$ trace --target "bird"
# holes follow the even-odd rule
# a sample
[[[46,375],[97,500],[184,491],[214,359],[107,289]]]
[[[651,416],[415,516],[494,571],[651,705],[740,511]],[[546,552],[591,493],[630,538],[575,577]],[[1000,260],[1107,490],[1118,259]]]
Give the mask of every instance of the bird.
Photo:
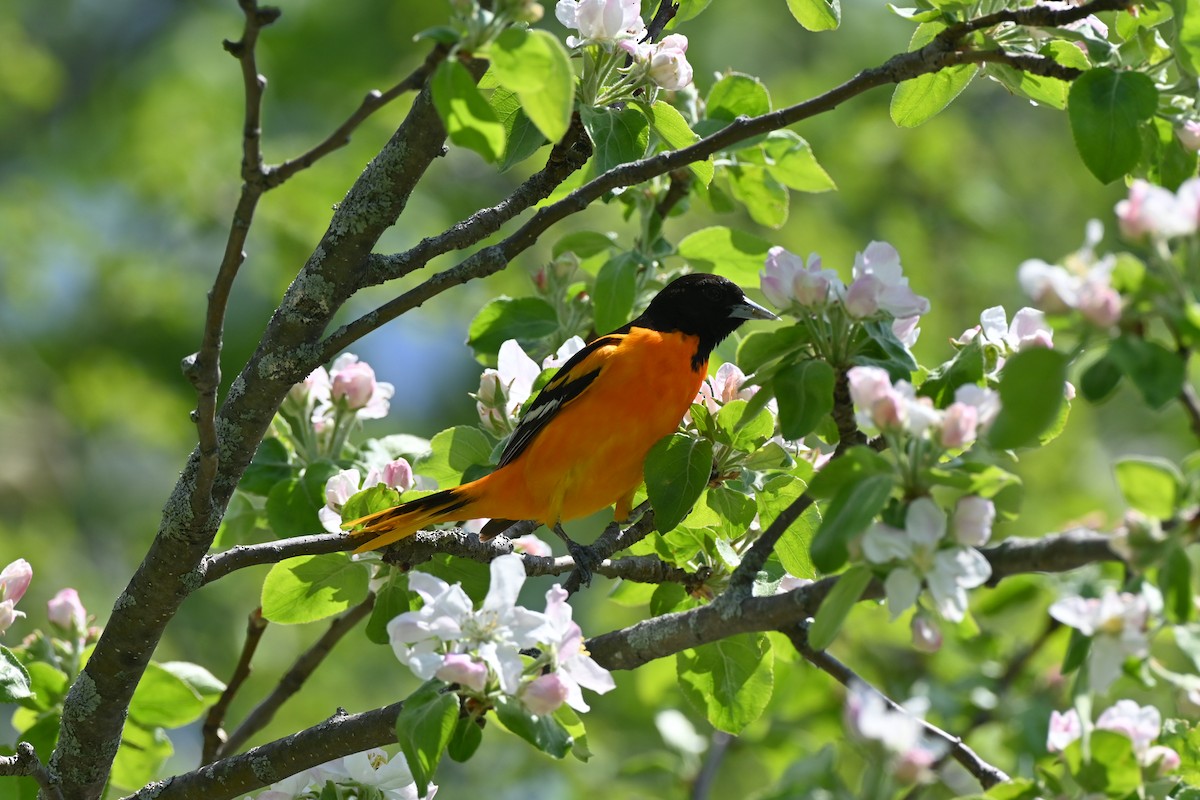
[[[589,515],[615,504],[614,519],[620,523],[629,519],[634,494],[643,481],[643,465],[649,450],[657,441],[676,431],[706,376],[709,356],[716,345],[749,319],[778,320],[777,316],[751,299],[732,281],[712,273],[689,273],[672,280],[651,301],[642,314],[624,326],[594,339],[570,358],[547,383],[521,417],[491,474],[345,523],[354,537],[371,537],[354,552],[377,550],[433,524],[485,517],[492,518],[479,535],[486,541],[522,519],[540,522],[564,539],[578,567],[589,554],[565,534],[560,523]]]

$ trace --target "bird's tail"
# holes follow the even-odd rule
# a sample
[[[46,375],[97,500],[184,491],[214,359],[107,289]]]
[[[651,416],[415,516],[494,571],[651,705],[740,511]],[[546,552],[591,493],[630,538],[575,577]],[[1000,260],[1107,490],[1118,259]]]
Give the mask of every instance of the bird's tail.
[[[351,532],[356,536],[371,536],[369,540],[355,549],[357,553],[378,549],[413,534],[424,527],[439,523],[471,518],[478,515],[472,513],[469,507],[476,499],[472,484],[441,491],[344,523],[342,527],[346,529],[360,528]]]

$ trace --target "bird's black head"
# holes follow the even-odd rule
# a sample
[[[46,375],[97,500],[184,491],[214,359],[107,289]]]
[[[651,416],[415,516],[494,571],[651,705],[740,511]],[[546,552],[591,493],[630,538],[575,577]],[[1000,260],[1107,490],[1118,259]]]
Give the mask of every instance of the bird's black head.
[[[697,273],[682,276],[671,282],[656,295],[640,318],[632,324],[665,332],[676,331],[700,337],[700,346],[695,360],[697,364],[706,361],[713,348],[745,321],[751,319],[779,319],[776,315],[749,299],[735,283],[717,275]]]

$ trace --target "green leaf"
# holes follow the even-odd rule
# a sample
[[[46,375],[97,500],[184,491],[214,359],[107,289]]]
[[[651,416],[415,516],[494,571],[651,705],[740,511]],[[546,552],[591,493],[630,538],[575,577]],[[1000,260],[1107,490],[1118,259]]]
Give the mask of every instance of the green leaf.
[[[553,306],[538,297],[523,297],[519,298],[501,297],[486,304],[471,322],[468,331],[467,344],[475,351],[476,359],[485,365],[494,367],[496,363],[496,354],[503,343],[509,339],[515,339],[527,352],[541,339],[558,331],[558,318]]]
[[[0,644],[0,703],[11,703],[33,697],[30,674],[12,651]]]
[[[1175,45],[1172,50],[1180,66],[1193,77],[1200,76],[1200,0],[1174,0],[1171,4],[1174,10],[1175,20]]]
[[[342,509],[341,515],[344,520],[354,520],[381,511],[389,509],[399,504],[401,494],[396,490],[383,484],[377,484],[367,489],[357,492],[348,499]]]
[[[676,433],[663,438],[654,444],[647,456],[644,466],[647,494],[655,512],[655,522],[658,530],[665,533],[679,525],[703,492],[711,474],[713,449],[710,441]]]
[[[689,146],[699,140],[700,136],[693,131],[681,113],[665,101],[660,100],[650,105],[642,104],[640,107],[655,134],[667,145],[669,150],[677,150]],[[714,175],[714,167],[710,157],[702,161],[693,162],[687,166],[694,176],[706,187],[710,184]]]
[[[448,554],[440,554],[435,556],[422,566],[423,571],[440,578],[449,584],[459,583],[467,595],[477,604],[482,602],[486,595],[490,584],[490,571],[488,565],[470,559],[454,557]]]
[[[593,755],[588,748],[586,729],[582,720],[570,706],[563,704],[554,713],[554,717],[563,727],[572,739],[571,752],[574,757],[586,763]]]
[[[386,627],[390,621],[400,614],[412,610],[412,596],[408,590],[408,573],[394,568],[388,570],[386,576],[376,590],[375,603],[365,628],[366,637],[373,643],[385,645],[391,643]]]
[[[488,51],[492,69],[501,85],[517,94],[524,112],[542,134],[551,142],[559,141],[568,129],[574,104],[574,75],[567,50],[549,31],[508,28],[493,43]]]
[[[788,7],[793,16],[806,30],[818,32],[836,29],[840,25],[841,13],[840,0],[787,0]]]
[[[586,259],[613,249],[616,245],[613,234],[603,234],[598,232],[585,230],[573,232],[564,236],[555,242],[552,249],[552,255],[555,259],[567,252],[574,253],[579,259]]]
[[[1082,394],[1089,402],[1096,403],[1102,402],[1110,396],[1118,386],[1123,374],[1119,365],[1106,353],[1090,364],[1081,376],[1080,389]]]
[[[1050,106],[1057,109],[1066,109],[1070,83],[1057,78],[1032,74],[1003,64],[990,64],[986,67],[987,73],[995,77],[1003,85],[1015,94],[1022,96],[1036,103]]]
[[[174,752],[171,741],[161,728],[144,728],[131,719],[126,722],[122,732],[120,745],[113,764],[110,779],[112,785],[129,790],[139,789],[159,775],[163,766]]]
[[[351,561],[349,555],[343,552],[287,559],[273,566],[264,581],[261,598],[262,614],[269,621],[280,624],[296,624],[310,622],[338,614],[363,601],[368,593],[369,574],[364,565]]]
[[[467,761],[478,749],[482,741],[483,732],[479,721],[467,716],[460,716],[457,720],[450,740],[447,747],[447,753],[453,760],[461,763]]]
[[[1170,549],[1159,568],[1158,581],[1164,600],[1164,606],[1168,620],[1177,624],[1188,622],[1194,614],[1192,567],[1190,559],[1182,547],[1175,546]]]
[[[774,377],[773,382],[779,410],[779,423],[783,438],[790,441],[802,438],[814,430],[821,421],[832,412],[835,371],[827,362],[817,359],[810,359],[781,369]]]
[[[821,522],[821,514],[814,503],[786,530],[775,546],[775,553],[784,569],[790,574],[800,578],[815,579],[817,575],[810,553],[812,539]],[[777,475],[766,482],[757,495],[758,510],[761,527],[766,531],[780,514],[804,493],[806,486],[805,482],[791,475]]]
[[[1038,347],[1023,351],[1008,359],[1001,373],[999,387],[1001,409],[988,435],[989,444],[996,449],[1011,449],[1030,445],[1058,419],[1060,408],[1064,401],[1064,385],[1066,377],[1067,356],[1050,349]]]
[[[1116,732],[1103,729],[1093,729],[1089,741],[1091,757],[1087,762],[1083,757],[1083,741],[1072,743],[1062,754],[1072,776],[1083,789],[1089,792],[1099,792],[1109,797],[1122,798],[1138,789],[1142,782],[1141,770],[1130,737]]]
[[[1068,110],[1074,141],[1085,165],[1102,183],[1109,183],[1131,171],[1137,163],[1141,152],[1140,121],[1149,119],[1157,109],[1158,93],[1151,78],[1138,72],[1097,68],[1088,71],[1074,81],[1070,89]]]
[[[728,168],[726,173],[730,181],[730,191],[734,198],[744,205],[752,219],[764,227],[779,228],[787,221],[789,208],[789,191],[773,177],[766,167],[753,164],[741,164]]]
[[[817,473],[809,487],[809,491],[816,499],[825,499],[834,497],[847,485],[860,481],[872,475],[891,475],[893,468],[891,462],[885,457],[866,446],[856,446],[845,451],[841,457],[832,460]]]
[[[770,700],[774,684],[773,653],[769,638],[762,633],[747,633],[726,638],[698,648],[681,651],[676,658],[677,675],[684,695],[695,708],[705,713],[710,723],[717,729],[736,734],[760,717]]]
[[[476,152],[489,162],[496,162],[505,150],[505,131],[495,112],[483,96],[469,70],[455,58],[440,63],[431,82],[433,102],[452,142]]]
[[[188,685],[200,698],[206,708],[212,706],[226,689],[226,685],[205,668],[195,663],[180,661],[162,662],[161,667]]]
[[[317,514],[319,506],[313,502],[300,478],[290,478],[276,484],[267,495],[266,508],[267,522],[276,536],[282,538],[315,533],[321,530],[321,524]]]
[[[774,430],[774,422],[769,412],[765,410],[751,411],[749,402],[739,399],[734,399],[725,404],[718,412],[715,419],[716,430],[721,440],[737,450],[748,453],[754,451],[770,437]]]
[[[809,643],[815,650],[824,650],[832,643],[853,606],[858,602],[874,576],[869,567],[860,563],[842,573],[819,607],[809,631]]]
[[[556,758],[563,758],[571,747],[571,737],[553,715],[534,715],[517,699],[502,695],[496,702],[496,713],[499,720],[508,730],[529,742],[542,751]]]
[[[757,77],[734,72],[726,75],[716,82],[710,90],[706,100],[706,118],[716,120],[731,121],[740,116],[758,116],[771,111],[770,95],[766,87]]]
[[[814,193],[836,190],[836,185],[833,180],[817,161],[808,142],[792,131],[784,130],[771,132],[763,145],[763,151],[767,158],[766,168],[775,179],[789,188],[799,191]]]
[[[699,271],[713,272],[741,285],[756,285],[771,244],[753,235],[721,226],[715,226],[696,231],[684,238],[678,245],[678,254]]]
[[[637,258],[631,253],[623,253],[606,262],[597,275],[592,294],[594,313],[594,326],[597,331],[610,331],[624,325],[630,318],[636,296],[639,265]]]
[[[1180,502],[1184,486],[1183,476],[1173,463],[1161,458],[1134,457],[1118,460],[1114,467],[1117,482],[1126,501],[1131,507],[1150,517],[1166,520],[1174,516]]]
[[[147,729],[158,727],[177,728],[194,721],[205,711],[207,705],[196,690],[186,682],[159,664],[150,662],[135,690],[129,706],[129,719]]]
[[[965,89],[980,68],[973,64],[963,64],[946,68],[902,82],[894,90],[890,106],[890,114],[893,121],[898,127],[917,127],[943,110]],[[915,51],[929,43],[947,26],[939,21],[923,23],[917,28],[910,42],[909,51]]]
[[[456,727],[459,710],[457,695],[439,692],[442,683],[430,680],[405,700],[395,724],[397,738],[413,776],[419,796],[424,796],[435,773],[442,754],[450,742]]]
[[[750,332],[738,345],[736,363],[747,374],[755,373],[764,365],[776,359],[795,352],[810,339],[807,332],[800,324],[781,327],[774,327],[768,330]]]
[[[459,485],[465,472],[473,466],[490,464],[493,446],[487,435],[474,426],[456,426],[440,432],[433,437],[429,454],[418,459],[414,465],[414,471],[425,477],[436,481],[439,487],[448,488]]]
[[[581,109],[582,120],[593,144],[593,165],[596,173],[602,173],[620,165],[641,159],[645,155],[649,140],[649,124],[645,116],[635,108],[614,109],[606,108]]]
[[[261,443],[237,487],[247,493],[263,496],[267,495],[272,487],[281,481],[293,476],[295,469],[289,462],[289,454],[285,445],[277,437],[267,437]]]
[[[865,529],[886,504],[893,487],[894,477],[891,473],[871,475],[843,486],[834,497],[826,511],[824,519],[812,542],[812,559],[816,567],[825,573],[832,573],[841,567],[849,557],[848,543]]]
[[[38,711],[46,711],[56,706],[65,696],[69,687],[69,679],[64,672],[46,661],[33,661],[26,666],[28,676],[30,693],[18,702],[22,707]],[[2,658],[0,656],[0,672],[4,669]],[[2,685],[0,683],[0,697],[4,697]]]
[[[981,336],[976,336],[968,344],[958,351],[952,359],[936,368],[922,383],[918,391],[920,395],[929,397],[937,408],[944,408],[953,403],[956,391],[960,386],[982,383],[985,372],[985,356]]]
[[[530,156],[540,148],[548,143],[546,138],[537,128],[522,109],[520,99],[516,93],[502,87],[498,87],[490,93],[489,102],[504,128],[506,145],[499,171],[503,173]]]
[[[1186,365],[1180,356],[1155,342],[1131,335],[1122,335],[1111,343],[1108,354],[1137,388],[1145,401],[1153,409],[1159,409],[1180,395],[1186,375]]]
[[[245,493],[239,490],[233,494],[223,516],[217,533],[209,550],[214,551],[224,550],[236,545],[249,543],[252,535],[256,529],[262,513],[254,504]]]
[[[1070,674],[1081,667],[1085,662],[1090,651],[1092,638],[1073,628],[1071,631],[1060,672],[1065,675]]]

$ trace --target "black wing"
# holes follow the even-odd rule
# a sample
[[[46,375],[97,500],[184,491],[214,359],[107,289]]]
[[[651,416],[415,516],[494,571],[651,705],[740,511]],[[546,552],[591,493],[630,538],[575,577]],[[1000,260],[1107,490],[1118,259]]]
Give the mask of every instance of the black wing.
[[[597,338],[570,358],[540,392],[521,419],[502,453],[497,468],[503,467],[515,460],[562,408],[581,395],[598,375],[606,362],[609,354],[603,351],[619,344],[624,337],[623,330]]]

